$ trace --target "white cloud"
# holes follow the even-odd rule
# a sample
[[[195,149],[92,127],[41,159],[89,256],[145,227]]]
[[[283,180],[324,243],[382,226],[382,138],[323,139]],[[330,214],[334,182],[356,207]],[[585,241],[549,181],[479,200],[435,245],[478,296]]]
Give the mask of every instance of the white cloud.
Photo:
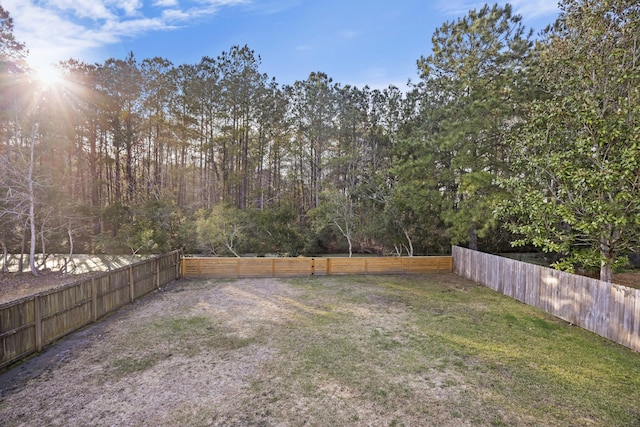
[[[79,18],[90,18],[96,20],[110,18],[114,15],[109,11],[102,0],[88,0],[84,1],[72,0],[48,0],[47,5],[60,11],[67,11],[72,13]]]
[[[179,9],[166,9],[162,11],[162,18],[167,21],[182,21],[190,19],[192,16],[187,12],[183,11]]]
[[[510,3],[513,7],[514,12],[523,16],[525,21],[544,17],[555,16],[559,11],[558,4],[558,0],[512,0],[507,2],[497,2],[501,4]],[[443,13],[452,17],[453,19],[465,16],[469,10],[476,9],[481,9],[487,2],[471,0],[438,0],[438,7]]]
[[[157,0],[152,4],[156,7],[174,7],[178,6],[178,4],[177,0]]]
[[[252,3],[252,1],[250,0],[199,0],[196,2],[200,3],[207,4],[218,7],[229,6],[233,6]]]
[[[114,7],[120,10],[124,11],[126,16],[136,16],[142,7],[142,0],[103,0],[108,4],[113,3]]]
[[[252,0],[171,0],[154,0],[153,8],[145,9],[142,0],[2,0],[3,8],[9,12],[14,21],[14,34],[17,40],[25,43],[29,53],[28,60],[33,66],[46,65],[71,58],[82,59],[89,62],[96,61],[101,48],[107,45],[117,43],[128,37],[132,37],[155,31],[165,31],[175,29],[178,23],[190,22],[202,17],[215,14],[221,7],[226,7],[249,4]]]
[[[521,14],[526,19],[531,19],[548,16],[557,15],[559,11],[557,0],[513,0],[512,3],[517,14]]]
[[[160,30],[167,30],[174,29],[175,26],[170,25],[160,18],[140,18],[140,19],[113,21],[108,21],[102,26],[98,32],[106,35],[107,36],[111,35],[116,37],[118,39],[125,36],[135,36],[149,31]]]

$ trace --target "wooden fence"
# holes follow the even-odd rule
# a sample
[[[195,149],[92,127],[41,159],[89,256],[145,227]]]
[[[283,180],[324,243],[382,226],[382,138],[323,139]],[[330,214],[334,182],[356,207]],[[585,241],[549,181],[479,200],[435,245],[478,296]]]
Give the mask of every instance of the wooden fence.
[[[181,262],[183,278],[275,277],[284,277],[322,275],[361,274],[414,274],[452,271],[453,259],[449,256],[435,256],[431,257],[359,257],[349,258],[339,257],[305,258],[231,258],[209,257],[184,257]]]
[[[563,272],[549,268],[453,246],[454,273],[460,275],[527,304],[537,307],[553,315],[634,350],[640,352],[640,290]]]
[[[93,322],[150,292],[178,278],[179,274],[180,253],[176,251],[98,275],[73,283],[5,304],[0,305],[0,368],[37,351],[65,335]]]

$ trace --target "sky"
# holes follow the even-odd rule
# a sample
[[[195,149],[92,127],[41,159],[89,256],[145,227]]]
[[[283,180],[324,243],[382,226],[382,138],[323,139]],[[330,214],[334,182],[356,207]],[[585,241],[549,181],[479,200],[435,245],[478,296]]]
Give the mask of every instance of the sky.
[[[471,9],[482,7],[485,2],[470,0],[101,0],[0,0],[0,4],[14,20],[14,34],[17,40],[24,43],[29,51],[28,60],[35,69],[73,58],[88,63],[101,63],[110,58],[123,59],[132,51],[137,61],[158,56],[170,60],[174,65],[197,64],[203,56],[216,57],[233,46],[249,46],[261,59],[260,71],[267,74],[281,84],[289,84],[306,79],[311,72],[324,72],[337,83],[382,88],[392,85],[403,88],[409,79],[418,80],[416,60],[431,53],[431,37],[436,28],[465,15]],[[558,14],[557,0],[511,0],[514,11],[522,16],[525,25],[536,33],[554,21]]]

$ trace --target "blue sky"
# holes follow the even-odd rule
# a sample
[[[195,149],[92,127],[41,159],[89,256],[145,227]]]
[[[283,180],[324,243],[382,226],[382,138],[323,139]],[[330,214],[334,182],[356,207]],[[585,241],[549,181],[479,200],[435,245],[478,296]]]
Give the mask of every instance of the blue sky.
[[[443,23],[464,16],[469,9],[482,7],[484,2],[470,0],[224,0],[0,0],[1,4],[14,18],[14,35],[29,48],[29,61],[36,67],[72,58],[90,63],[103,61],[109,58],[124,58],[131,50],[138,60],[159,56],[169,59],[176,65],[198,63],[203,56],[215,57],[232,46],[246,44],[262,58],[261,70],[282,84],[290,84],[297,80],[305,80],[312,71],[323,71],[339,83],[382,88],[392,84],[403,87],[409,79],[417,80],[416,60],[430,54],[432,33]],[[558,17],[557,0],[512,0],[513,9],[523,16],[525,25],[539,31]]]

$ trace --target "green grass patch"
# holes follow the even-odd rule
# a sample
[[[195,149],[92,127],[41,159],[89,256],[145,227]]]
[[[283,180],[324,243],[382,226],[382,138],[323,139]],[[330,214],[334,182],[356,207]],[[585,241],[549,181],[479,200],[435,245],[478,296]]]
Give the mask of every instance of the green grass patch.
[[[640,355],[514,300],[452,275],[434,275],[423,277],[370,276],[292,279],[288,282],[300,291],[300,303],[316,307],[331,307],[323,313],[308,315],[285,333],[275,336],[283,358],[279,362],[276,376],[285,390],[318,399],[327,390],[327,384],[338,384],[352,398],[375,403],[384,412],[392,411],[400,403],[411,406],[414,415],[433,413],[433,402],[424,399],[424,390],[436,400],[444,395],[451,414],[480,425],[640,425]],[[338,421],[325,414],[327,422]],[[400,416],[393,423],[403,423]]]
[[[176,356],[187,357],[193,357],[205,352],[231,352],[256,342],[255,338],[238,337],[214,319],[202,316],[178,317],[167,316],[148,323],[139,325],[129,330],[121,340],[121,352],[114,348],[110,360],[112,376],[122,377],[149,369],[167,358]],[[142,344],[139,352],[131,352],[132,345],[135,341]]]
[[[419,276],[344,276],[232,281],[186,281],[163,295],[163,300],[140,309],[134,322],[123,320],[104,340],[110,344],[93,346],[90,359],[100,386],[91,390],[121,389],[125,383],[132,386],[127,399],[156,395],[162,390],[162,405],[157,408],[160,425],[370,425],[577,426],[640,426],[640,355],[632,351],[505,296],[449,273]]]

